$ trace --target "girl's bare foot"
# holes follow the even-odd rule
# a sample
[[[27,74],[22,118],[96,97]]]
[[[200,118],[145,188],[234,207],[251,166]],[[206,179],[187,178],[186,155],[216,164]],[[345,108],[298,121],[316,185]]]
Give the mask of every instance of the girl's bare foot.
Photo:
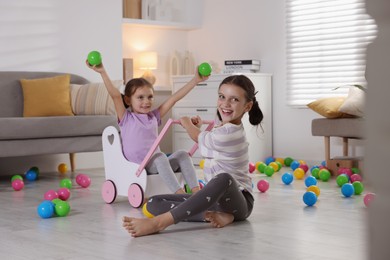
[[[133,237],[137,237],[142,236],[153,234],[163,230],[170,225],[174,223],[171,213],[167,212],[154,218],[136,218],[128,217],[124,216],[122,220],[123,222],[123,226]]]
[[[234,216],[231,214],[223,212],[221,212],[208,211],[205,215],[206,220],[210,221],[210,222],[212,226],[217,228],[221,228],[227,225],[232,223],[234,220]]]

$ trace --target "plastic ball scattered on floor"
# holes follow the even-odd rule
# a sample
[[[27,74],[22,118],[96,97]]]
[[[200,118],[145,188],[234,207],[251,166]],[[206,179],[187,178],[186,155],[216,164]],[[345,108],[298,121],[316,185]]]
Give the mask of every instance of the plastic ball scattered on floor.
[[[14,181],[13,179],[11,186],[12,184],[12,188],[16,191],[19,191],[23,189],[24,187],[24,181],[19,179],[15,179]]]
[[[350,177],[351,184],[352,183],[356,182],[354,181],[360,181],[361,183],[362,179],[361,175],[357,174],[352,174]]]
[[[78,174],[76,177],[76,183],[82,187],[85,188],[89,187],[91,183],[91,180],[89,176],[85,174]]]
[[[72,188],[72,181],[68,178],[63,179],[61,180],[59,185],[60,187],[64,187],[70,189]]]
[[[11,182],[12,182],[17,179],[22,180],[23,182],[23,177],[21,175],[17,174],[15,176],[14,174],[11,178]]]
[[[346,197],[350,197],[355,193],[354,188],[354,187],[351,183],[348,183],[344,184],[341,188],[341,193]]]
[[[58,198],[64,201],[68,200],[71,194],[69,189],[64,187],[57,189]]]
[[[292,174],[288,172],[287,172],[283,174],[281,178],[283,183],[287,185],[291,184],[293,180],[293,174]]]
[[[68,169],[66,164],[64,163],[62,163],[58,165],[58,172],[62,174],[65,174],[66,173]]]
[[[154,216],[154,215],[150,213],[147,209],[147,203],[145,203],[142,208],[142,211],[144,215],[148,218],[153,218]]]
[[[317,168],[313,168],[311,171],[312,176],[316,178],[317,179],[319,179],[319,172],[320,170],[318,166]]]
[[[54,212],[55,212],[57,216],[62,217],[67,216],[69,214],[70,210],[70,206],[68,202],[62,200],[55,203],[54,208]]]
[[[250,162],[249,165],[249,173],[253,173],[254,172],[256,168],[255,164]]]
[[[269,182],[267,180],[261,179],[263,180],[259,180],[257,183],[257,187],[259,191],[264,193],[265,192],[269,189]]]
[[[315,193],[311,191],[308,191],[304,193],[303,198],[303,202],[308,206],[313,206],[317,201],[317,197]]]
[[[255,165],[257,165],[256,168],[260,173],[264,173],[265,169],[267,166],[264,162],[259,162]]]
[[[319,177],[322,181],[326,182],[330,179],[331,175],[332,174],[328,171],[330,170],[325,169],[321,169],[319,172]]]
[[[54,199],[59,198],[59,197],[58,193],[54,190],[47,190],[49,191],[45,192],[44,197],[45,200],[52,201]]]
[[[371,203],[375,198],[376,194],[374,193],[367,193],[364,197],[364,199],[363,200],[366,207],[369,207]]]
[[[306,191],[311,191],[315,193],[318,198],[320,195],[320,190],[318,186],[317,185],[313,185],[308,187],[307,187]]]
[[[364,186],[360,181],[356,181],[352,183],[352,184],[354,188],[354,193],[355,195],[359,195],[363,193],[364,189]]]
[[[279,169],[279,167],[277,163],[275,162],[271,162],[271,164],[270,162],[268,166],[272,166],[270,167],[274,168],[274,172],[277,172]]]
[[[346,174],[340,174],[338,177],[337,175],[336,182],[339,187],[341,187],[345,184],[349,182],[349,178],[348,177]]]
[[[286,157],[284,160],[284,165],[288,167],[290,167],[291,164],[294,160],[290,157]]]
[[[292,170],[293,170],[297,169],[300,165],[299,161],[295,160],[291,162],[290,166]]]
[[[274,174],[275,170],[274,169],[272,166],[266,166],[264,169],[264,174],[265,174],[269,177],[270,177]]]
[[[272,156],[270,156],[265,159],[265,164],[269,165],[271,162],[275,162],[275,158]]]
[[[301,168],[297,167],[293,172],[295,178],[299,180],[304,178],[305,174],[304,170]]]
[[[50,202],[52,201],[45,200],[39,204],[37,208],[37,212],[40,217],[45,219],[47,218],[51,218],[54,214],[54,203]]]
[[[25,174],[25,178],[29,181],[35,181],[37,179],[38,175],[39,174],[35,171],[30,169],[31,170],[28,170]]]
[[[313,176],[309,176],[305,179],[305,183],[306,187],[313,186],[313,185],[317,185],[317,179]]]

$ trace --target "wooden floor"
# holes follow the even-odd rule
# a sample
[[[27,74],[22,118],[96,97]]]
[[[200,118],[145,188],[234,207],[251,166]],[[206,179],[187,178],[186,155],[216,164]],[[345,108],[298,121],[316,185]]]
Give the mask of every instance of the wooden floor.
[[[137,238],[130,237],[121,226],[121,216],[126,215],[142,217],[141,211],[130,207],[125,197],[120,197],[111,205],[106,204],[101,200],[100,187],[104,180],[104,169],[83,170],[82,173],[88,174],[92,180],[91,186],[85,189],[73,186],[69,202],[72,210],[68,216],[43,219],[38,216],[36,209],[48,189],[58,189],[60,178],[58,173],[41,174],[40,179],[34,182],[27,182],[23,190],[18,192],[12,190],[9,176],[0,176],[0,259],[243,259],[290,259],[302,260],[349,259],[358,260],[367,259],[366,237],[367,231],[367,211],[363,203],[363,195],[344,199],[334,181],[318,183],[322,193],[314,207],[306,207],[301,198],[305,190],[304,181],[295,180],[290,186],[282,184],[280,176],[287,168],[271,177],[260,175],[252,175],[255,187],[258,180],[265,177],[270,183],[270,189],[265,193],[259,193],[256,188],[254,210],[249,219],[221,229],[213,229],[206,223],[180,223],[156,235]],[[76,176],[67,175],[72,178]]]

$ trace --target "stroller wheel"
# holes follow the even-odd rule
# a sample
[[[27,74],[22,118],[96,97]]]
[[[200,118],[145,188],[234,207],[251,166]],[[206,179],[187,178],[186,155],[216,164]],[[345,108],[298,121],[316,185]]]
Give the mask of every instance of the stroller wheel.
[[[144,193],[141,186],[140,185],[136,183],[132,183],[129,187],[128,192],[128,199],[131,206],[135,208],[138,208],[142,206],[144,199]]]
[[[102,186],[101,193],[103,199],[106,203],[110,204],[114,202],[116,198],[117,194],[116,188],[114,183],[110,180],[106,180],[103,184]]]

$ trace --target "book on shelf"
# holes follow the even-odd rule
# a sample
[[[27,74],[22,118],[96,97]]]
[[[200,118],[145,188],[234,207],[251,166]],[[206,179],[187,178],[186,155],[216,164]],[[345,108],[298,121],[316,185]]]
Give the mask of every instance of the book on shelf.
[[[225,65],[224,67],[227,69],[246,69],[253,70],[257,71],[260,70],[260,65],[252,64],[244,64],[240,65]]]
[[[252,59],[248,59],[244,60],[225,60],[224,65],[245,65],[243,64],[250,65],[256,65],[260,66],[261,65],[261,61],[260,60]]]

